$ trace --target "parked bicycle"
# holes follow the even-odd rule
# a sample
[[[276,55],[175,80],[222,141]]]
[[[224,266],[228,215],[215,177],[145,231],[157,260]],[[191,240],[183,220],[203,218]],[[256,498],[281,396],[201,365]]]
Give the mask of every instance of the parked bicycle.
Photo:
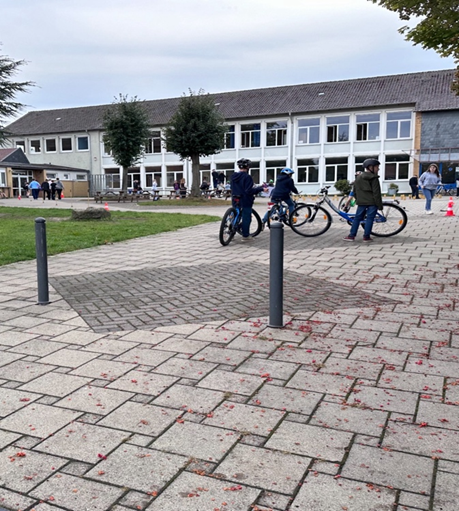
[[[331,226],[332,222],[332,218],[328,210],[323,207],[323,204],[327,204],[331,209],[350,225],[351,225],[356,214],[347,212],[334,205],[328,195],[328,190],[331,186],[327,186],[318,191],[319,198],[316,203],[308,203],[295,209],[293,213],[296,217],[296,221],[291,224],[291,228],[297,233],[306,237],[311,237],[320,235],[326,232]],[[399,233],[406,227],[408,219],[404,209],[398,205],[398,201],[383,201],[383,211],[378,211],[376,215],[371,234],[378,237],[387,237],[395,235]],[[360,223],[364,228],[365,219]]]
[[[456,185],[454,184],[450,184],[444,185],[446,184],[442,184],[437,187],[435,194],[437,196],[449,196],[456,195],[457,191]]]
[[[236,234],[236,233],[242,235],[242,208],[240,205],[240,197],[236,196],[232,196],[233,205],[225,213],[221,222],[219,234],[219,241],[223,246],[227,246],[232,240]],[[253,237],[257,236],[262,230],[262,222],[260,217],[256,211],[252,208],[252,215],[250,227],[250,236]]]

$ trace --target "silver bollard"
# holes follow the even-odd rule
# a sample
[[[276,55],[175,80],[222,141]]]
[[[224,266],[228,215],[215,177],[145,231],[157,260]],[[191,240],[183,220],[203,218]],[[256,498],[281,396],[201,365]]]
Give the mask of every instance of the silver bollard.
[[[269,327],[278,328],[283,328],[283,265],[284,237],[283,224],[279,222],[273,222],[270,227],[270,286],[269,309]]]
[[[45,305],[49,304],[49,291],[48,274],[47,253],[46,230],[46,219],[39,217],[35,219],[36,252],[37,266],[38,299],[38,305]]]

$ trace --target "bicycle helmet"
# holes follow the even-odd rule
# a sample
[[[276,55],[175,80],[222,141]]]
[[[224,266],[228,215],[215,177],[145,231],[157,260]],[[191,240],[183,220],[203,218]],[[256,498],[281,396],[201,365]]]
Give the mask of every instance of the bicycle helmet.
[[[239,160],[238,159],[237,164],[240,169],[247,168],[247,169],[249,168],[251,164],[251,160],[243,158]]]
[[[381,165],[379,161],[375,159],[371,158],[369,158],[364,161],[362,165],[364,169],[366,169],[371,166],[377,166]]]
[[[281,171],[281,174],[286,174],[290,175],[294,174],[294,171],[290,168],[287,167],[285,168]]]

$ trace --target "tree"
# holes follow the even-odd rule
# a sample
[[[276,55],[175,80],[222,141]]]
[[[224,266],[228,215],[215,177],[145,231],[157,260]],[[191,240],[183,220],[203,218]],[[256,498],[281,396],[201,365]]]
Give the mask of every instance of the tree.
[[[224,117],[219,112],[214,100],[202,90],[197,93],[190,90],[188,96],[183,96],[175,113],[172,117],[164,132],[167,149],[179,155],[182,160],[190,158],[192,162],[192,180],[191,195],[196,197],[200,195],[199,187],[200,183],[200,157],[218,153],[224,146],[224,136],[227,130]]]
[[[402,20],[408,21],[412,18],[422,18],[413,29],[407,26],[400,27],[399,32],[405,35],[406,39],[416,45],[420,45],[425,49],[432,49],[444,57],[453,57],[458,67],[455,80],[452,85],[452,90],[459,94],[459,10],[457,0],[368,0],[397,13]]]
[[[128,99],[128,97],[120,94],[106,113],[104,119],[104,140],[107,144],[112,154],[113,159],[118,165],[122,167],[122,190],[126,192],[128,183],[128,169],[136,164],[143,154],[146,141],[150,135],[148,116],[141,102],[135,97]]]
[[[6,139],[9,134],[5,126],[5,122],[8,118],[17,114],[24,106],[24,105],[14,100],[16,94],[26,92],[29,87],[34,86],[34,83],[29,81],[23,82],[13,82],[11,77],[15,76],[19,68],[26,63],[22,60],[18,61],[13,60],[6,56],[0,54],[0,146],[4,145]]]

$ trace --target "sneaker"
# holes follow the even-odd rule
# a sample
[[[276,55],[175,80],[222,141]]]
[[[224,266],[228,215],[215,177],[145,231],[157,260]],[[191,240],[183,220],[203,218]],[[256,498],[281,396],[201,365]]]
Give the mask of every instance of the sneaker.
[[[375,241],[370,237],[363,237],[363,241],[366,242],[370,242]]]
[[[348,235],[348,237],[347,235],[344,239],[343,237],[343,240],[348,241],[355,241],[355,237],[353,236]]]
[[[427,210],[426,209],[425,214],[429,215],[433,214],[433,211],[429,210]]]
[[[242,241],[245,242],[253,241],[253,238],[250,236],[246,237],[242,237]]]

